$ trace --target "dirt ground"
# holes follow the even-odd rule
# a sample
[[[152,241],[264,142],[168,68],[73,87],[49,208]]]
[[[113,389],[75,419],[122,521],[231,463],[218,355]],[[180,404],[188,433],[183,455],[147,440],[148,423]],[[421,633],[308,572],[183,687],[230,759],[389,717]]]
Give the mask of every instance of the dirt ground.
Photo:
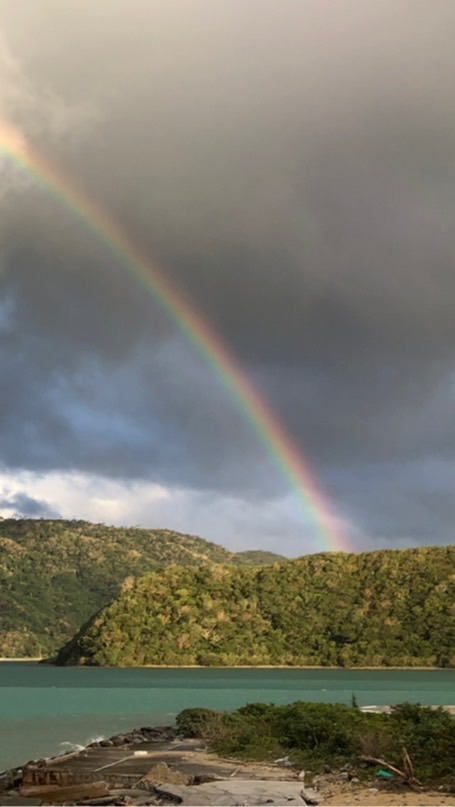
[[[421,792],[416,792],[404,787],[398,790],[394,790],[388,786],[375,785],[373,779],[370,786],[363,783],[353,784],[347,781],[340,781],[339,774],[320,774],[316,778],[320,806],[327,805],[338,805],[338,807],[399,807],[403,805],[407,807],[455,807],[455,795],[437,791],[426,790]],[[196,759],[209,770],[215,769],[217,765],[227,765],[232,767],[231,775],[241,778],[246,777],[289,781],[295,778],[296,774],[288,769],[266,763],[238,761],[226,758],[220,757],[213,753],[200,749],[185,756],[186,759]],[[304,788],[306,783],[302,782]]]
[[[362,785],[357,786],[346,783],[331,785],[326,788],[321,787],[321,794],[325,795],[321,800],[320,805],[336,805],[340,807],[352,806],[359,807],[388,807],[405,805],[410,807],[441,806],[455,805],[455,794],[448,794],[436,791],[425,791],[420,793],[407,790],[400,792],[393,792],[385,790],[373,790]]]
[[[415,792],[407,788],[396,790],[385,787],[375,786],[374,781],[370,786],[362,783],[354,784],[345,781],[340,782],[336,774],[322,775],[317,776],[317,784],[320,807],[327,805],[343,807],[403,807],[455,807],[455,795],[437,791],[425,790],[421,792]],[[199,751],[195,754],[201,761],[210,767],[217,763],[231,764],[237,777],[252,776],[263,779],[288,780],[295,778],[295,774],[284,768],[273,765],[250,762],[236,762],[218,757],[212,753]]]

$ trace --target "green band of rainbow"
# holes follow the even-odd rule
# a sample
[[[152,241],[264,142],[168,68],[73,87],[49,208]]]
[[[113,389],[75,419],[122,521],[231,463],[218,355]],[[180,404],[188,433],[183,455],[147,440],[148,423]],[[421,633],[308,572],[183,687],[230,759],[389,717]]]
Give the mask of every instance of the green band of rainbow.
[[[27,143],[22,134],[5,122],[0,122],[0,152],[22,171],[29,175],[70,211],[86,227],[124,264],[166,312],[187,339],[204,358],[252,428],[291,489],[303,505],[306,518],[312,522],[322,549],[353,551],[352,547],[340,531],[340,519],[335,516],[308,465],[304,462],[289,436],[273,412],[219,337],[194,308],[179,293],[156,265],[150,262],[104,209],[82,192]]]

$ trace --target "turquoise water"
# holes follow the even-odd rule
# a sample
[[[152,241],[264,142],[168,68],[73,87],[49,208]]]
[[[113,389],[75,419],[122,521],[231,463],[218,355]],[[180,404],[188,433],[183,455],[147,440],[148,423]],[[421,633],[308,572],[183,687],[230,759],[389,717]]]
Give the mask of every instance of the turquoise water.
[[[226,709],[257,701],[283,704],[298,700],[349,703],[354,692],[360,706],[398,703],[407,700],[425,704],[446,705],[455,703],[455,670],[420,671],[372,670],[151,669],[54,668],[26,662],[0,662],[0,770],[32,759],[57,753],[79,744],[84,745],[92,739],[141,726],[172,722],[176,714],[184,708],[192,706]]]

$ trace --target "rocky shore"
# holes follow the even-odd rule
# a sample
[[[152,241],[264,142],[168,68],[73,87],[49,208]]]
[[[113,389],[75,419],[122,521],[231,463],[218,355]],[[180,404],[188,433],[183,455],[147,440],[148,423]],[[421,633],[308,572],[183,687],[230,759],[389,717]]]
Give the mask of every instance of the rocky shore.
[[[348,765],[339,770],[332,770],[326,766],[324,773],[317,775],[295,769],[286,757],[269,764],[221,758],[209,752],[201,740],[182,737],[173,726],[144,727],[91,744],[81,751],[69,752],[51,759],[31,761],[22,766],[0,774],[0,805],[78,804],[105,807],[112,805],[184,805],[299,805],[455,805],[455,794],[441,789],[435,792],[411,791],[397,781],[379,779],[373,775],[366,778],[365,771]]]

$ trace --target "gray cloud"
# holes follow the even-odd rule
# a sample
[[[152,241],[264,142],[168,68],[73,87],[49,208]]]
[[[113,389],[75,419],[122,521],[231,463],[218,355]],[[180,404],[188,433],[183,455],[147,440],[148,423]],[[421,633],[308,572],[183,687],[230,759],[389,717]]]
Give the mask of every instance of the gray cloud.
[[[455,11],[452,1],[386,0],[333,3],[266,0],[178,3],[116,0],[82,7],[49,0],[27,7],[0,1],[5,43],[0,45],[0,106],[37,146],[112,212],[129,234],[198,307],[273,406],[337,504],[378,540],[449,538],[450,510],[445,489],[426,492],[436,505],[424,506],[417,476],[435,457],[450,463],[454,454],[452,412],[455,341],[453,253],[455,107],[452,89],[455,61],[451,40]],[[7,166],[8,193],[1,196],[2,279],[5,299],[2,358],[8,384],[2,399],[3,463],[11,468],[70,468],[127,478],[141,477],[202,491],[247,492],[251,498],[284,492],[285,486],[249,428],[216,380],[133,276],[62,207]],[[383,515],[386,501],[394,502],[390,515]]]
[[[48,518],[59,518],[59,514],[44,501],[38,500],[23,493],[14,493],[16,494],[3,496],[0,500],[0,509],[4,510],[11,511],[15,517]]]

